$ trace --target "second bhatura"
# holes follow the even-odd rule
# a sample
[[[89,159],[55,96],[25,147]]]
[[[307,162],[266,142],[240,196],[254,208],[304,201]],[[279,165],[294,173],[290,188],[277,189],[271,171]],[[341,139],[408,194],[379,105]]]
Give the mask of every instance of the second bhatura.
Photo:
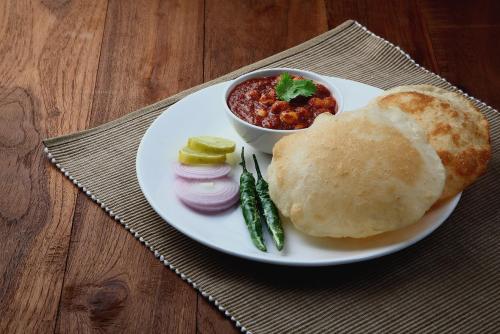
[[[421,85],[395,88],[375,99],[364,108],[334,116],[320,115],[308,129],[282,138],[274,147],[272,161],[268,169],[269,188],[271,197],[282,215],[288,218],[298,230],[312,236],[362,238],[401,228],[418,222],[431,207],[439,205],[460,192],[484,172],[491,155],[487,120],[468,100],[456,94],[433,86]]]

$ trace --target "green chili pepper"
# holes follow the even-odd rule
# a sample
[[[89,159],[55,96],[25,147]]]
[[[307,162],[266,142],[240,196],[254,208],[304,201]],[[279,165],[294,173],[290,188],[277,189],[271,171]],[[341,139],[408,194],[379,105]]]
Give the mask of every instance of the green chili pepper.
[[[244,153],[244,148],[242,148],[240,165],[243,167],[243,171],[240,177],[240,203],[243,215],[252,241],[257,248],[262,251],[267,251],[266,247],[264,243],[261,219],[258,209],[257,196],[255,185],[255,179],[252,173],[248,172],[246,168]]]
[[[270,197],[268,188],[268,184],[263,178],[255,155],[254,153],[253,157],[258,177],[256,184],[256,189],[258,197],[258,201],[262,212],[265,218],[266,223],[272,236],[274,242],[278,250],[282,250],[284,245],[284,231],[281,224],[277,208]]]

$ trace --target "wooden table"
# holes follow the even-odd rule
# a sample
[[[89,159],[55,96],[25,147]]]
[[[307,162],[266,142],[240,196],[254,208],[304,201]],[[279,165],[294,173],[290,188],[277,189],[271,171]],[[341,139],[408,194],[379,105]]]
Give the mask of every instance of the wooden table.
[[[112,0],[93,1],[75,0],[0,0],[0,236],[2,240],[0,263],[0,333],[100,331],[122,332],[213,333],[237,333],[236,328],[207,301],[162,264],[127,231],[111,219],[49,164],[43,153],[41,139],[89,128],[119,117],[136,109],[302,42],[352,18],[409,52],[417,62],[445,77],[471,94],[493,106],[500,106],[500,1],[417,0],[413,1],[206,1]]]

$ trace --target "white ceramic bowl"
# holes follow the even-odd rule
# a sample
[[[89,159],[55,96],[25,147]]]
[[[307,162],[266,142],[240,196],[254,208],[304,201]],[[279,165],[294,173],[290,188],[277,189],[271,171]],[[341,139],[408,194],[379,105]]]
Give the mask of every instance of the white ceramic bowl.
[[[278,130],[265,128],[251,124],[241,119],[231,111],[227,103],[228,96],[237,85],[249,79],[263,77],[275,76],[285,72],[312,80],[325,86],[331,93],[337,103],[337,114],[343,111],[344,105],[342,95],[337,87],[326,81],[324,77],[312,72],[302,70],[287,68],[272,68],[268,69],[259,70],[243,75],[232,81],[226,89],[223,96],[226,113],[231,123],[239,135],[251,146],[257,150],[266,153],[271,154],[275,143],[283,137],[298,131],[302,131],[305,129],[291,130]]]

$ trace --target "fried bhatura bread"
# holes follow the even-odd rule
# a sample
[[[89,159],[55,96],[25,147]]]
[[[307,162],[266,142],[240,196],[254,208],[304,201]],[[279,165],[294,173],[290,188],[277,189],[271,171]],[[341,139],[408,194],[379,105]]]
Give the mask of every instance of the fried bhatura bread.
[[[444,168],[436,152],[428,143],[423,132],[414,120],[399,111],[383,113],[367,109],[332,116],[326,113],[318,116],[310,128],[282,138],[274,147],[272,161],[268,169],[268,177],[270,196],[282,214],[290,219],[296,228],[311,236],[346,237],[361,238],[400,228],[417,222],[440,196],[444,187],[445,173]]]
[[[416,85],[414,86],[402,86],[389,90],[371,102],[372,109],[375,105],[381,111],[397,110],[404,112],[415,120],[424,130],[429,142],[437,152],[446,170],[446,180],[444,190],[437,204],[439,204],[456,195],[473,182],[486,170],[491,154],[488,123],[482,113],[469,101],[459,94],[429,85]]]

